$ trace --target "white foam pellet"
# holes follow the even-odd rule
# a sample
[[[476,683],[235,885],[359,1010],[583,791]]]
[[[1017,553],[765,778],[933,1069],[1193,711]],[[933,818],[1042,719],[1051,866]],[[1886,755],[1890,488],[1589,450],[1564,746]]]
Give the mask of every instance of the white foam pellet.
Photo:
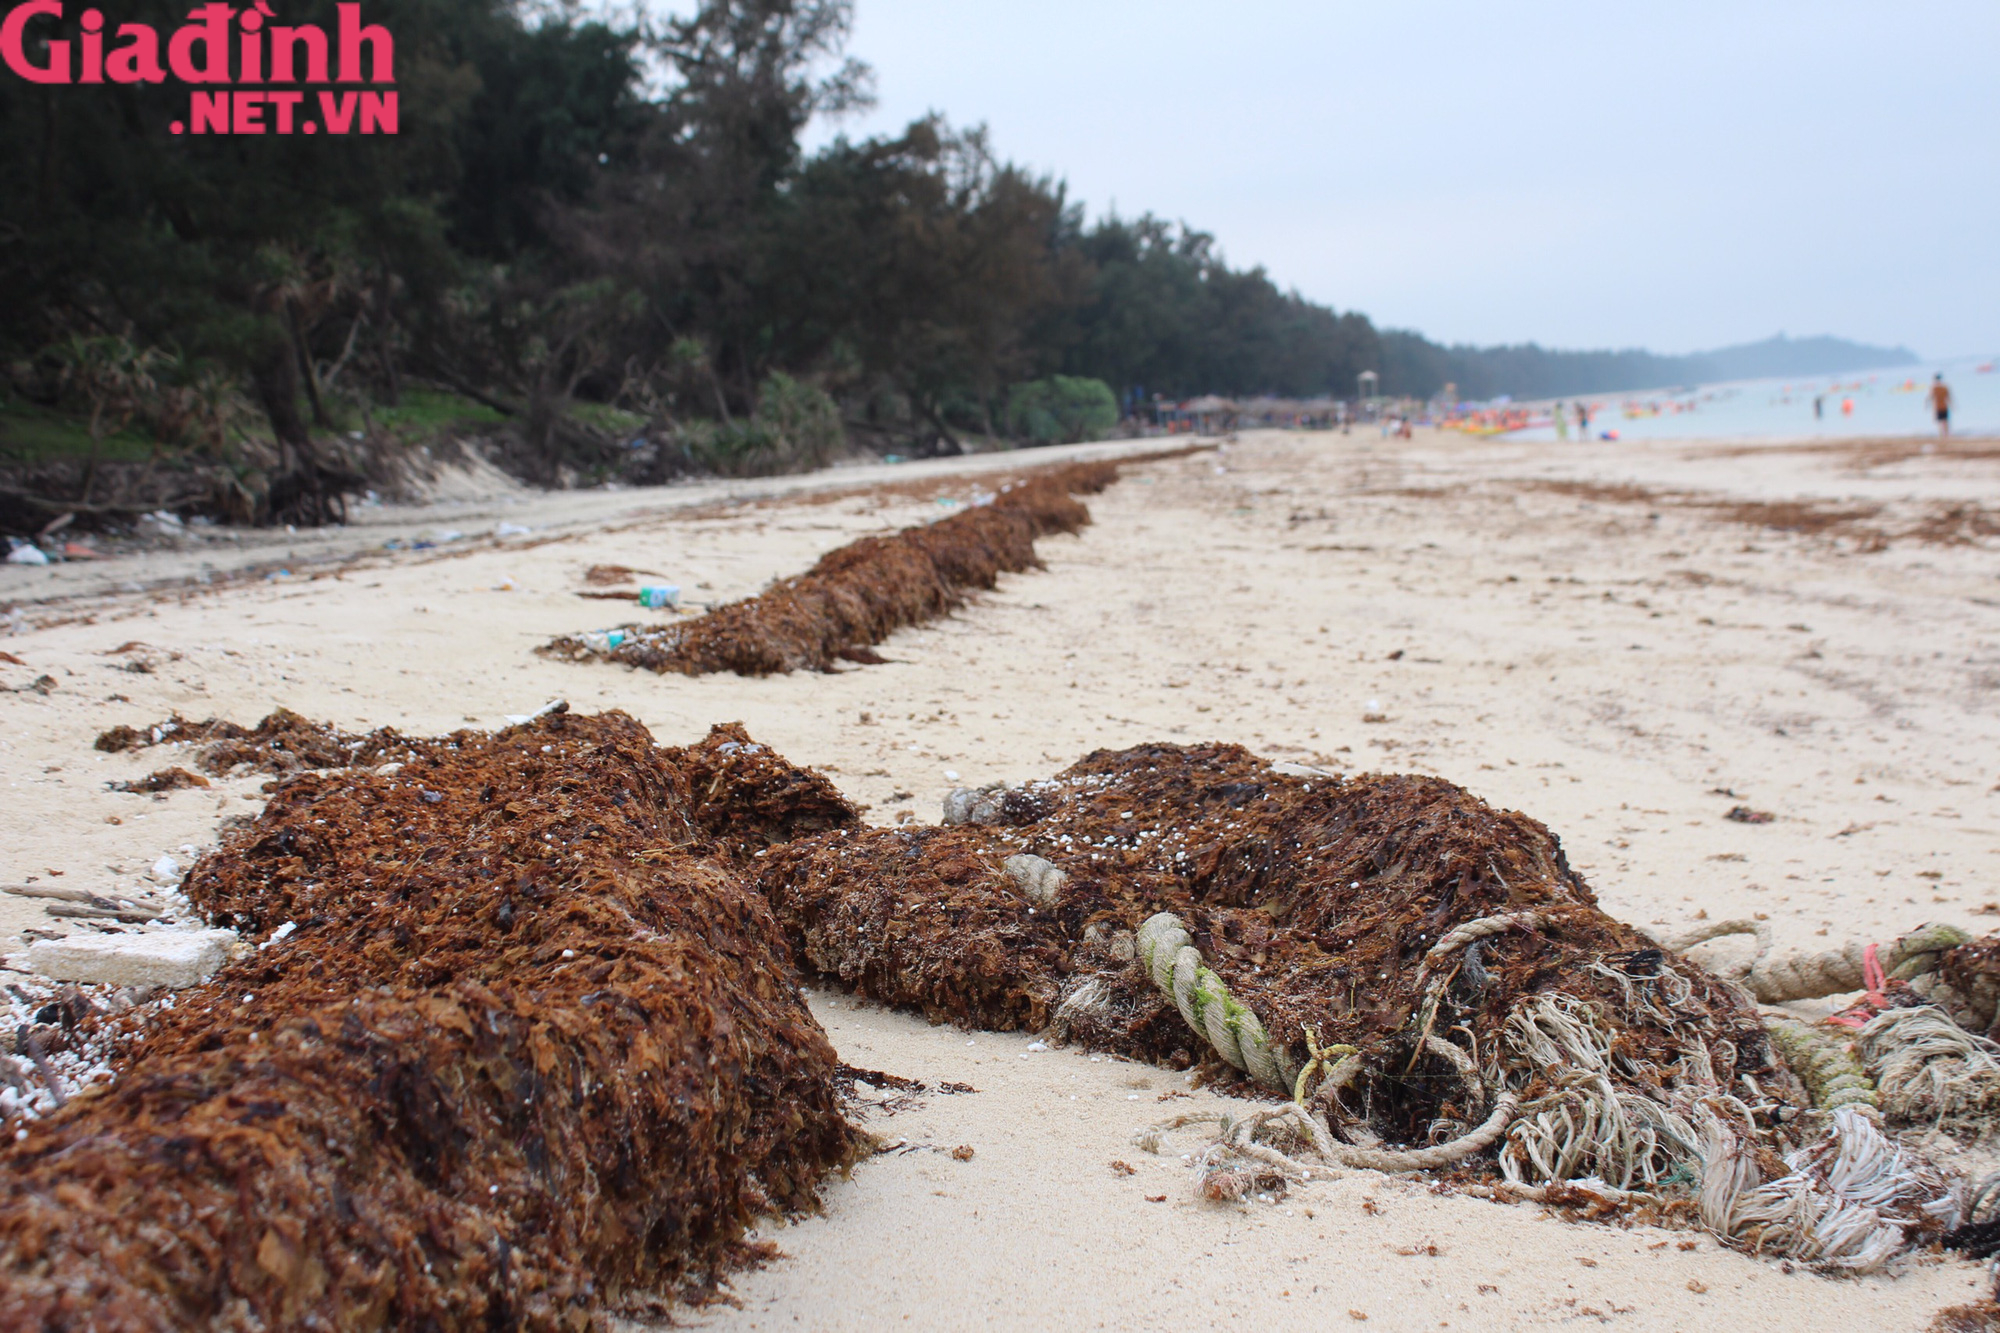
[[[186,987],[203,981],[226,961],[236,934],[227,930],[160,931],[137,934],[77,936],[34,942],[27,953],[34,972],[54,980],[107,985]]]

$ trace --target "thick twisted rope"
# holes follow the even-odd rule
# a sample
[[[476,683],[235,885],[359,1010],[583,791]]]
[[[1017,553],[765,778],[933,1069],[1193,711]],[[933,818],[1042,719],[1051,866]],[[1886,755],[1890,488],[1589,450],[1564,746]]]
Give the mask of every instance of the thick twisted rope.
[[[1446,960],[1475,942],[1516,929],[1533,930],[1547,924],[1548,918],[1540,911],[1525,910],[1492,915],[1461,923],[1446,933],[1427,950],[1419,972],[1418,985],[1425,993],[1423,1032],[1428,1037],[1438,999],[1442,992],[1444,979],[1439,969]]]
[[[1134,1144],[1153,1154],[1164,1150],[1164,1132],[1190,1124],[1210,1122],[1220,1125],[1216,1146],[1246,1157],[1296,1179],[1309,1178],[1315,1168],[1255,1140],[1255,1135],[1268,1126],[1287,1121],[1297,1127],[1321,1158],[1340,1167],[1395,1173],[1433,1170],[1449,1166],[1494,1146],[1503,1136],[1520,1103],[1513,1092],[1502,1093],[1485,1122],[1449,1142],[1419,1149],[1378,1149],[1343,1143],[1333,1137],[1323,1121],[1292,1101],[1239,1119],[1221,1113],[1189,1113],[1135,1134]]]
[[[1342,1143],[1300,1103],[1307,1070],[1294,1071],[1285,1053],[1274,1045],[1255,1014],[1235,1000],[1219,976],[1205,965],[1184,924],[1172,913],[1159,913],[1144,923],[1136,935],[1139,959],[1158,987],[1172,998],[1190,1028],[1207,1038],[1220,1056],[1267,1087],[1294,1095],[1295,1101],[1257,1116],[1223,1137],[1234,1150],[1278,1169],[1303,1172],[1307,1167],[1253,1140],[1254,1130],[1279,1119],[1295,1120],[1321,1158],[1345,1167],[1392,1172],[1425,1171],[1447,1166],[1492,1147],[1500,1140],[1518,1110],[1519,1098],[1503,1091],[1484,1122],[1452,1141],[1420,1149],[1380,1149]],[[1454,948],[1516,925],[1540,923],[1538,913],[1517,913],[1485,930],[1465,932]],[[1468,1059],[1454,1049],[1452,1063],[1476,1086],[1477,1079]],[[1345,1052],[1330,1081],[1347,1070],[1353,1053]],[[1315,1063],[1335,1053],[1314,1051]],[[1142,1140],[1157,1145],[1157,1132]]]
[[[1818,1024],[1767,1014],[1764,1021],[1767,1034],[1789,1067],[1805,1087],[1817,1108],[1831,1111],[1846,1106],[1860,1106],[1879,1112],[1882,1103],[1876,1086],[1853,1051],[1850,1038],[1835,1034]]]
[[[1736,976],[1760,1003],[1772,1004],[1834,995],[1863,989],[1868,944],[1859,941],[1828,950],[1773,957],[1770,931],[1764,923],[1743,918],[1710,923],[1672,941],[1668,946],[1679,953],[1711,939],[1746,934],[1757,937],[1757,953],[1747,972]],[[1877,951],[1888,978],[1905,981],[1935,970],[1941,953],[1970,940],[1964,930],[1934,922],[1917,928]]]
[[[1206,966],[1183,923],[1174,914],[1162,912],[1143,923],[1136,936],[1140,962],[1162,992],[1171,997],[1189,1027],[1206,1040],[1226,1062],[1248,1074],[1259,1085],[1288,1095],[1293,1092],[1296,1072],[1287,1054],[1273,1043],[1255,1013],[1235,999],[1221,978]]]
[[[1488,916],[1462,923],[1446,933],[1427,952],[1425,958],[1426,967],[1480,939],[1503,933],[1512,929],[1534,929],[1546,924],[1546,915],[1534,909]]]

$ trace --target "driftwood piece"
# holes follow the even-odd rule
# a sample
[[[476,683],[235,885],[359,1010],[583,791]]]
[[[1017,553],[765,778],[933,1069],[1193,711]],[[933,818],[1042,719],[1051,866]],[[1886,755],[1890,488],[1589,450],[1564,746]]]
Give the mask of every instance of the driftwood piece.
[[[129,908],[113,905],[108,906],[63,904],[53,904],[45,907],[45,912],[52,917],[68,919],[92,919],[113,920],[128,924],[143,924],[158,920],[162,914],[158,909],[137,906]]]
[[[161,907],[133,899],[119,900],[85,890],[38,885],[0,885],[0,892],[19,897],[55,900],[44,909],[51,916],[75,919],[114,919],[131,925],[157,920],[163,913]]]

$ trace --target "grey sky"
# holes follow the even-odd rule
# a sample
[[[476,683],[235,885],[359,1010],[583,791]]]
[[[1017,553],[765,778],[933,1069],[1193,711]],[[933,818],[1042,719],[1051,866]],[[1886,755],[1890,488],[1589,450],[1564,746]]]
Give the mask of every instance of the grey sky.
[[[852,53],[876,67],[879,107],[839,128],[852,135],[890,132],[932,108],[959,124],[987,123],[1000,154],[1063,178],[1091,211],[1152,212],[1214,232],[1234,265],[1259,264],[1309,297],[1445,340],[1693,350],[1788,332],[1907,344],[1928,356],[2000,351],[2000,179],[1999,7],[1990,0],[1869,6],[1845,3],[1523,4],[1132,0],[858,0]]]

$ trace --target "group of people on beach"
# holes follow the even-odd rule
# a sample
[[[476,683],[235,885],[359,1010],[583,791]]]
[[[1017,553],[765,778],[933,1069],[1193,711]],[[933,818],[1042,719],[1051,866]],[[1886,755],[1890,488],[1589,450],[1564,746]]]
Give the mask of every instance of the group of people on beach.
[[[1568,431],[1569,413],[1573,415],[1579,438],[1588,440],[1591,412],[1588,404],[1580,400],[1567,406],[1558,400],[1551,409],[1552,421],[1559,441],[1569,439]]]

